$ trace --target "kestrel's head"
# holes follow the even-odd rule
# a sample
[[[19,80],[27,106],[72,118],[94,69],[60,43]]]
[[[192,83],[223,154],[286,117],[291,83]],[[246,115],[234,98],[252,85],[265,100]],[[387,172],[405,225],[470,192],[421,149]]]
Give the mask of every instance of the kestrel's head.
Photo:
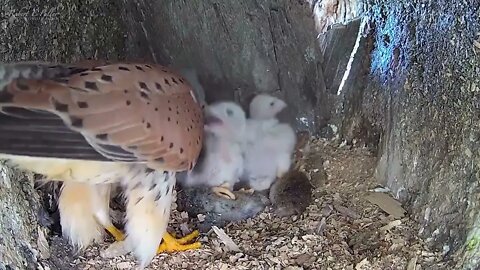
[[[240,138],[243,134],[245,130],[246,124],[246,115],[243,109],[237,104],[233,102],[227,101],[217,102],[210,105],[205,109],[205,130],[214,134],[220,137],[229,138]]]
[[[276,97],[265,94],[259,94],[254,97],[249,106],[250,118],[255,119],[270,119],[274,118],[277,114],[287,107],[287,104],[282,100]]]

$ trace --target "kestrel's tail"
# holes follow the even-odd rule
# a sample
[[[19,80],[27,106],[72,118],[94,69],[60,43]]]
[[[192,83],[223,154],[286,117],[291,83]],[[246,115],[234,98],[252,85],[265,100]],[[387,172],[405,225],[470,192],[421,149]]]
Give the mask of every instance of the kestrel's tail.
[[[86,69],[82,67],[73,66],[61,65],[49,63],[37,62],[21,62],[13,64],[4,63],[0,63],[0,89],[4,89],[8,84],[17,79],[36,80],[54,79],[68,76],[75,73],[81,72]]]

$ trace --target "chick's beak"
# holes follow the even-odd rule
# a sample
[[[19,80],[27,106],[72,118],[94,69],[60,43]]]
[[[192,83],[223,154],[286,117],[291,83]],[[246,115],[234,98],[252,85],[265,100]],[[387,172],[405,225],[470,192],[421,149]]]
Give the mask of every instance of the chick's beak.
[[[281,112],[283,110],[287,107],[287,104],[283,101],[282,100],[279,107],[281,108],[279,108]]]
[[[205,111],[204,124],[207,125],[219,124],[223,123],[222,119],[217,116],[209,110],[207,108]]]
[[[223,123],[223,121],[219,118],[215,116],[209,115],[205,117],[204,122],[206,125],[219,124]]]

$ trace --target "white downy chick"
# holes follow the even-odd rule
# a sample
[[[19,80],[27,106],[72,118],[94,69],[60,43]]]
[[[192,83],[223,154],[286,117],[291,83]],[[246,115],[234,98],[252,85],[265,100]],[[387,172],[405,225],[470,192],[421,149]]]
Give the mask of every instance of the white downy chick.
[[[182,184],[187,187],[199,186],[222,187],[228,189],[222,192],[234,199],[236,197],[229,191],[233,189],[234,184],[238,182],[243,171],[242,145],[245,137],[246,119],[245,113],[239,105],[233,102],[222,101],[214,103],[206,107],[205,112],[205,131],[203,151],[203,156],[195,168],[189,172]],[[222,195],[219,189],[213,189]]]
[[[292,156],[296,141],[296,135],[292,127],[288,124],[279,122],[276,116],[279,112],[286,108],[287,104],[281,99],[265,94],[259,94],[250,102],[250,117],[247,121],[246,142],[244,145],[244,169],[242,177],[249,185],[254,190],[259,191],[268,190],[277,177],[282,177],[290,168],[292,161]]]
[[[287,107],[287,104],[282,100],[276,97],[266,94],[257,94],[252,100],[249,105],[249,118],[256,120],[269,120],[276,119],[277,114],[279,113]]]

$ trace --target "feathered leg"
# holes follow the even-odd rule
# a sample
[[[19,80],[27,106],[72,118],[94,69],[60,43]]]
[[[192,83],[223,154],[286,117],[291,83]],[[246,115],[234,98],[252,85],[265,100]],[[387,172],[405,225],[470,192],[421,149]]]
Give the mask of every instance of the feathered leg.
[[[66,181],[63,184],[59,200],[60,217],[63,235],[71,242],[73,246],[83,249],[93,242],[101,240],[104,233],[104,229],[108,231],[114,237],[116,241],[120,241],[124,239],[123,234],[112,224],[109,212],[109,207],[111,184],[96,184],[92,185],[84,183],[71,181]]]
[[[110,195],[112,187],[112,184],[99,184],[97,185],[92,185],[91,188],[95,190],[93,190],[93,205],[97,207],[94,210],[94,216],[98,223],[114,237],[116,241],[121,241],[125,239],[123,233],[114,226],[111,220],[109,212],[110,208]]]
[[[96,192],[95,186],[104,186],[100,189],[108,189],[108,185],[91,185],[78,182],[68,181],[63,183],[58,203],[59,203],[60,219],[63,234],[69,241],[72,245],[80,249],[85,248],[93,242],[101,240],[104,231],[101,225],[97,222],[96,217],[98,215],[109,218],[108,205],[100,203],[101,199],[101,194]]]
[[[126,190],[127,200],[127,207],[126,214],[127,218],[126,229],[126,242],[135,255],[140,261],[142,267],[146,266],[153,258],[157,252],[167,252],[187,250],[200,247],[200,243],[189,244],[183,245],[199,234],[194,233],[178,240],[166,232],[169,218],[173,192],[175,184],[175,174],[171,173],[154,171],[145,174],[141,174],[128,181]],[[161,244],[162,237],[164,242]]]

